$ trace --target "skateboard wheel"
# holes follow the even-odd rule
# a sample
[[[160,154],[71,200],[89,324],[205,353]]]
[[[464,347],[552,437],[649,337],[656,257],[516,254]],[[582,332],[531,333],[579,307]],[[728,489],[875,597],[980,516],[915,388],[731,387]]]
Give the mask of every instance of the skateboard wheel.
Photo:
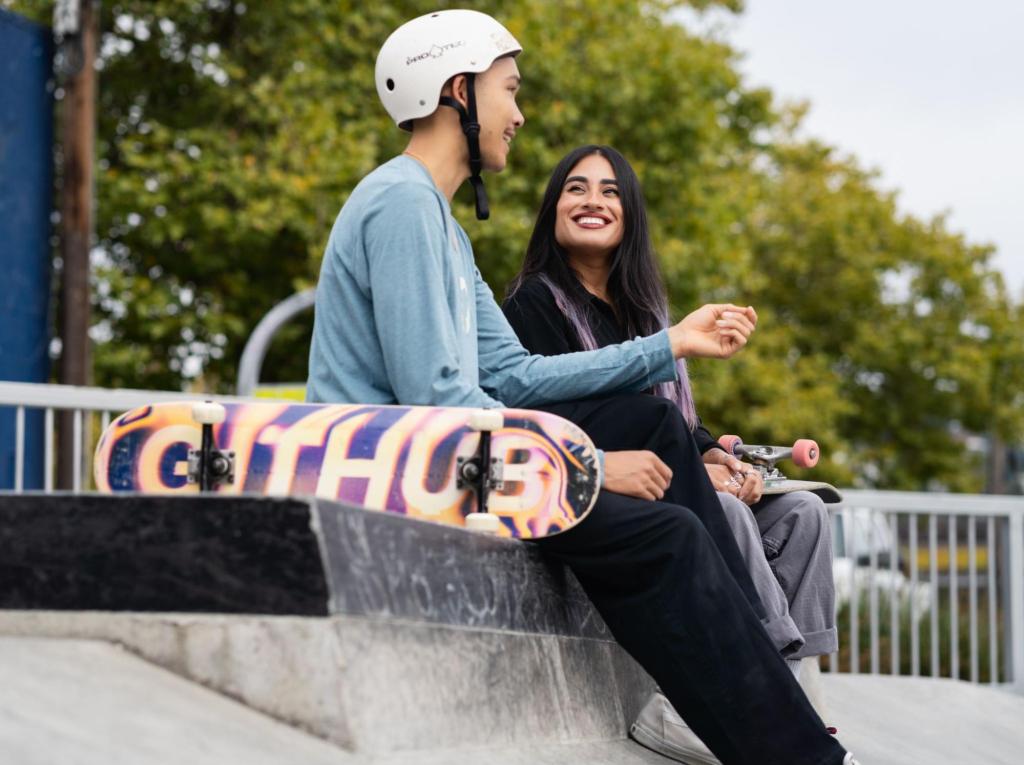
[[[818,463],[820,456],[820,450],[817,443],[813,440],[809,439],[799,439],[794,444],[792,458],[795,465],[801,468],[809,468],[813,467]]]
[[[192,416],[195,422],[201,425],[210,425],[222,423],[226,417],[226,411],[223,405],[209,401],[197,403],[192,406]]]
[[[501,411],[481,409],[473,412],[469,415],[468,426],[471,430],[482,432],[487,431],[495,431],[501,429],[504,423],[504,419]]]
[[[465,518],[465,527],[471,531],[489,534],[498,534],[501,527],[498,517],[489,513],[470,513]]]
[[[718,443],[730,454],[734,456],[739,456],[735,449],[743,443],[742,439],[736,435],[723,435],[718,439]]]

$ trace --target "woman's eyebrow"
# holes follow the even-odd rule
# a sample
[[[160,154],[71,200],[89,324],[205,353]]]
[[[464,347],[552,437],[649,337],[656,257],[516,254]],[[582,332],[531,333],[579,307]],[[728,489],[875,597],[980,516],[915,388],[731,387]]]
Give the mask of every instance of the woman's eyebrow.
[[[565,183],[567,184],[571,182],[578,182],[589,183],[589,179],[584,176],[572,176],[566,179]],[[612,185],[617,186],[618,184],[616,179],[600,179],[600,185]]]

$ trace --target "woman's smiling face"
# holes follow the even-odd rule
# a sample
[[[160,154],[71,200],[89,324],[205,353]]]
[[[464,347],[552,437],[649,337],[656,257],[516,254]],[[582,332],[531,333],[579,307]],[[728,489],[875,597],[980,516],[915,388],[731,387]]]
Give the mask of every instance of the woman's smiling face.
[[[610,162],[601,154],[592,154],[582,158],[570,172],[563,186],[556,208],[555,235],[557,243],[568,252],[581,255],[609,254],[615,250],[622,241],[624,232],[623,212],[616,178]]]

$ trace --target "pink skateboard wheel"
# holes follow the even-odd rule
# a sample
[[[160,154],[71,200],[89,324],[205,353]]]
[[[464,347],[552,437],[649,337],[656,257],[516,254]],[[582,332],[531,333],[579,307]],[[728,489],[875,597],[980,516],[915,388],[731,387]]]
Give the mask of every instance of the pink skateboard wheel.
[[[793,446],[793,453],[792,458],[795,465],[801,468],[810,468],[816,465],[820,456],[820,451],[816,441],[809,439],[798,439]]]
[[[730,455],[737,456],[736,448],[743,443],[742,439],[736,435],[722,435],[718,440],[718,442]]]

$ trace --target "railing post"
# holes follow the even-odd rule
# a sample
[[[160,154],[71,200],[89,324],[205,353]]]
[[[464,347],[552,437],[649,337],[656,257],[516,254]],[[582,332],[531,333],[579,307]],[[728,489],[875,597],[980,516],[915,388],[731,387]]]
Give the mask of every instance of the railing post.
[[[19,406],[16,411],[15,445],[14,488],[15,492],[23,492],[24,484],[25,442],[25,407]]]
[[[1008,589],[1010,613],[1008,652],[1011,656],[1010,661],[1011,675],[1009,679],[1015,688],[1024,690],[1024,514],[1018,511],[1009,516],[1009,585]]]

